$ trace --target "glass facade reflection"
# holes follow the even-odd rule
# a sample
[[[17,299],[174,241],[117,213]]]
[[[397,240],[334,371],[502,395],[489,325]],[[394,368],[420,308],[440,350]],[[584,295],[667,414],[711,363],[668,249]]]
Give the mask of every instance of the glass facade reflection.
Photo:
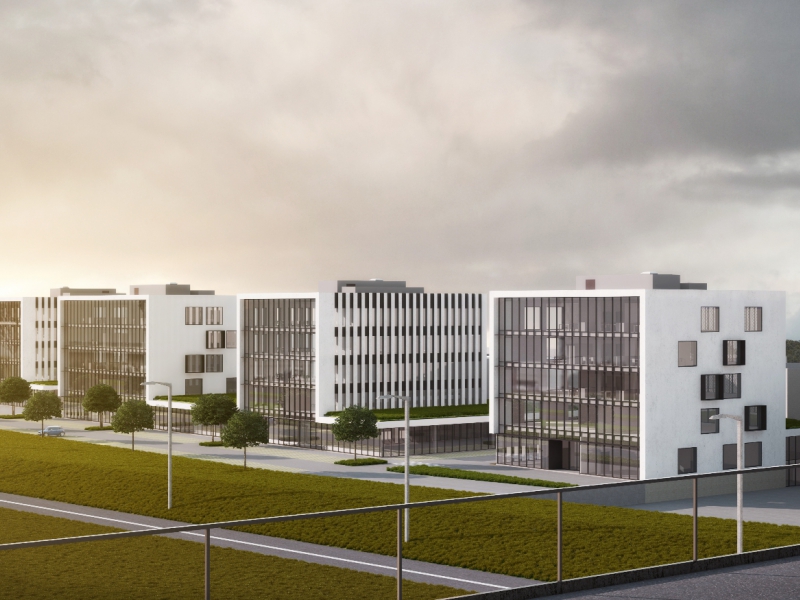
[[[495,307],[496,391],[498,410],[497,463],[540,468],[579,470],[584,473],[634,479],[639,478],[639,297],[554,298],[499,298]]]
[[[70,417],[81,417],[80,402],[89,388],[97,384],[109,384],[126,400],[145,398],[143,383],[146,375],[146,302],[142,300],[82,300],[77,302],[63,301],[63,314],[61,328],[61,342],[63,350],[63,369],[65,410]]]
[[[0,306],[0,381],[12,376],[20,377],[21,336],[20,338],[21,301],[1,301]]]

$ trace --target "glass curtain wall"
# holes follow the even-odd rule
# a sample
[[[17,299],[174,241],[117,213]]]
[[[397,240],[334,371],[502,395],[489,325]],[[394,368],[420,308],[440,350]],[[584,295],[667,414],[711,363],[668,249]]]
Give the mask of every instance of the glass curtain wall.
[[[63,320],[61,326],[61,341],[63,348],[63,363],[65,416],[78,418],[84,415],[80,403],[88,389],[97,384],[110,384],[125,401],[133,399],[144,399],[145,395],[143,384],[146,374],[146,300],[80,300],[82,301],[63,301]]]
[[[0,305],[0,381],[11,376],[20,376],[20,364],[21,348],[20,335],[21,303],[17,301],[2,301]]]
[[[538,468],[564,468],[593,474],[638,480],[639,470],[639,297],[562,298],[502,298],[497,300],[496,339],[497,392],[499,415],[499,434],[497,438],[497,463]]]
[[[244,300],[242,320],[243,382],[244,406],[249,410],[275,418],[313,419],[314,379],[315,299],[293,298],[289,299],[258,299]]]

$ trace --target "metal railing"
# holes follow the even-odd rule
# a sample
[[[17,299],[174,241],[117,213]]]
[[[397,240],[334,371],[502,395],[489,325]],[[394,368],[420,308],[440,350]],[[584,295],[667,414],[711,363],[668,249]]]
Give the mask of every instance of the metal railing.
[[[0,551],[87,542],[105,541],[125,538],[199,531],[205,531],[205,575],[204,579],[205,599],[210,600],[210,530],[268,524],[309,519],[346,516],[389,511],[397,511],[397,540],[396,561],[397,599],[402,600],[402,579],[403,510],[408,509],[428,508],[451,505],[541,496],[556,496],[557,508],[557,584],[562,582],[563,558],[563,544],[562,507],[564,494],[597,490],[614,489],[629,486],[686,481],[692,481],[692,517],[693,561],[698,561],[698,480],[708,478],[785,470],[800,469],[800,464],[750,468],[699,474],[691,474],[644,480],[635,480],[580,486],[569,488],[535,490],[489,495],[376,506],[309,513],[176,526],[81,536],[0,544]]]

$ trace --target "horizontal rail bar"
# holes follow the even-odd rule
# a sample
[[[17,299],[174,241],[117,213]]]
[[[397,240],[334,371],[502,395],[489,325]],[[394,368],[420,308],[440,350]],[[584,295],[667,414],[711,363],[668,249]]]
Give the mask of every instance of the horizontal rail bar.
[[[277,523],[315,518],[336,517],[404,509],[430,508],[439,506],[539,496],[556,495],[559,491],[565,494],[581,491],[607,489],[637,485],[686,481],[694,479],[783,470],[800,468],[800,464],[766,467],[758,467],[701,474],[692,474],[645,480],[635,480],[555,489],[533,490],[500,494],[492,494],[409,503],[403,503],[308,513],[186,525],[81,536],[0,544],[0,551],[63,544],[100,541],[151,535],[162,535],[208,529],[219,529]]]

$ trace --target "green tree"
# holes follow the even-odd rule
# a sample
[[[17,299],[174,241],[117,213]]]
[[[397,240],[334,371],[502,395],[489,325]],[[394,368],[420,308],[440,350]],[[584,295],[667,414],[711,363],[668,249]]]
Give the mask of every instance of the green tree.
[[[800,341],[786,340],[786,362],[791,363],[796,363],[800,362]]]
[[[232,447],[244,450],[244,467],[246,470],[246,448],[260,444],[269,442],[269,425],[266,419],[261,415],[257,413],[243,411],[241,412],[236,412],[228,421],[220,436],[222,442],[225,447]]]
[[[31,395],[31,390],[30,385],[24,378],[13,376],[5,379],[0,383],[0,402],[12,405],[12,415],[15,415],[15,411],[16,405],[24,403]]]
[[[103,427],[103,414],[106,412],[114,412],[121,406],[122,401],[118,393],[112,386],[105,384],[99,384],[89,388],[82,403],[83,408],[88,412],[94,412],[98,413],[100,426]]]
[[[44,420],[62,416],[62,403],[56,392],[50,391],[38,391],[26,401],[22,414],[25,420],[34,421],[41,421],[41,430],[43,434]]]
[[[226,424],[229,420],[237,411],[236,400],[225,394],[206,394],[200,396],[195,404],[192,406],[191,413],[193,423],[209,427],[213,427],[212,432],[212,442],[215,438],[216,427]]]
[[[132,450],[135,450],[135,432],[154,428],[154,409],[143,400],[132,400],[124,403],[120,406],[112,417],[111,424],[114,431],[118,433],[130,433],[132,437]]]
[[[353,443],[354,459],[357,459],[357,449],[356,442],[370,438],[374,438],[380,435],[377,425],[377,418],[374,413],[368,409],[357,406],[350,406],[340,413],[332,427],[333,434],[337,440],[349,442]]]

